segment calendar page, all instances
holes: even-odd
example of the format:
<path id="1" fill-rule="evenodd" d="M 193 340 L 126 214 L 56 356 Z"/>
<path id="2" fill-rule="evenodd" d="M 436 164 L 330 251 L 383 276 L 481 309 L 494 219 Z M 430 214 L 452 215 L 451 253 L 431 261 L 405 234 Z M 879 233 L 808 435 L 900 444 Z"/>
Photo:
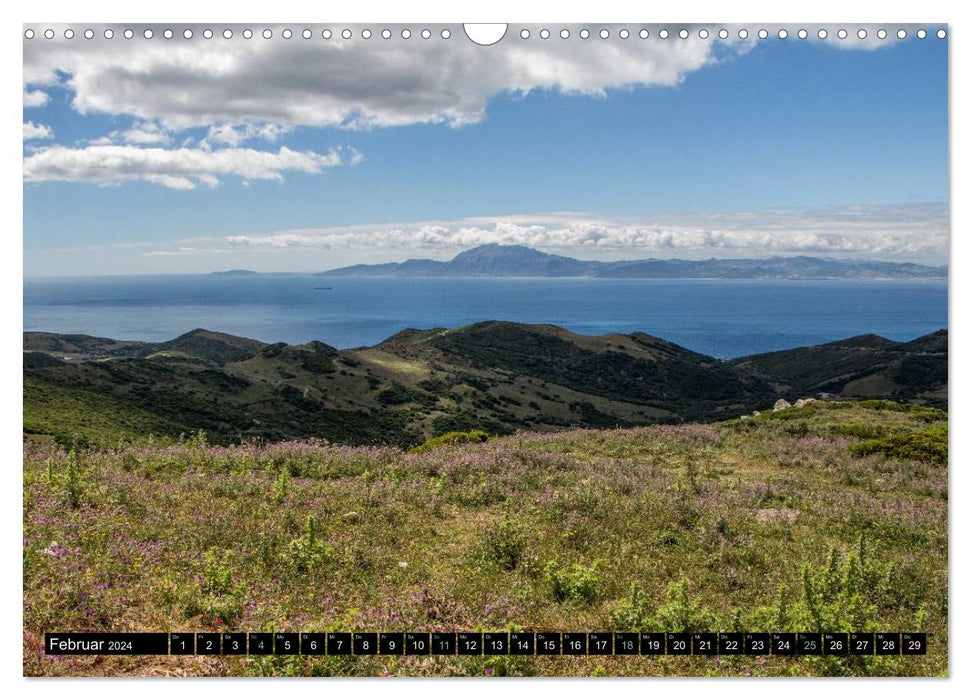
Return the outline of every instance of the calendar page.
<path id="1" fill-rule="evenodd" d="M 28 676 L 788 676 L 948 676 L 948 25 L 891 23 L 681 24 L 239 23 L 224 24 L 23 24 L 23 675 Z"/>

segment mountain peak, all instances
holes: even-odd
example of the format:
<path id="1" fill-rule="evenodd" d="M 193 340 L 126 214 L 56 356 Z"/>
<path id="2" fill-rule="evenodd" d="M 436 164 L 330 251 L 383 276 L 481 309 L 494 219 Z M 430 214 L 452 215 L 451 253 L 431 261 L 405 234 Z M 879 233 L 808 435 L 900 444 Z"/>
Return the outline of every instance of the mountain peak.
<path id="1" fill-rule="evenodd" d="M 453 258 L 452 263 L 487 259 L 507 259 L 520 260 L 524 259 L 539 260 L 556 257 L 529 247 L 521 245 L 506 245 L 495 243 L 491 243 L 478 246 L 462 252 Z"/>

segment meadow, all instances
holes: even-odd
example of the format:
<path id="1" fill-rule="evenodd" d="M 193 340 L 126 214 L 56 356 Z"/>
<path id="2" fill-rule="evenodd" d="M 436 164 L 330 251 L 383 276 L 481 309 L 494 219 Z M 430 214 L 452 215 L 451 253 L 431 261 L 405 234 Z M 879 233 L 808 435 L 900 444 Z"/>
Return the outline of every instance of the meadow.
<path id="1" fill-rule="evenodd" d="M 889 401 L 821 402 L 718 423 L 536 433 L 437 441 L 420 449 L 338 446 L 315 440 L 213 447 L 201 433 L 179 441 L 140 439 L 109 448 L 67 448 L 30 440 L 24 447 L 24 608 L 23 665 L 25 675 L 591 675 L 792 676 L 815 675 L 947 675 L 947 413 Z M 919 631 L 928 633 L 928 655 L 912 657 L 194 657 L 68 657 L 43 655 L 43 632 L 52 631 L 681 631 Z"/>

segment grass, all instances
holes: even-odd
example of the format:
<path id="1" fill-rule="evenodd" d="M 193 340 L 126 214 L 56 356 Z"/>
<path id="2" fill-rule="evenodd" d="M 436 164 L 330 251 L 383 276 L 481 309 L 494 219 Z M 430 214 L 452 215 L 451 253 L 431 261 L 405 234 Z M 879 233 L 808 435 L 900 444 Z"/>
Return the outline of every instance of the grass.
<path id="1" fill-rule="evenodd" d="M 889 435 L 916 434 L 945 427 L 947 414 L 882 405 L 818 404 L 721 423 L 514 435 L 481 442 L 449 442 L 415 455 L 393 447 L 342 447 L 309 441 L 233 447 L 210 447 L 202 436 L 167 446 L 136 445 L 68 453 L 27 445 L 24 456 L 24 672 L 28 675 L 756 675 L 947 675 L 947 467 L 921 452 L 860 454 L 858 437 L 839 434 L 842 425 L 870 426 Z M 45 630 L 190 631 L 672 630 L 683 629 L 765 631 L 927 631 L 929 654 L 921 657 L 483 657 L 276 657 L 44 657 L 42 647 Z"/>

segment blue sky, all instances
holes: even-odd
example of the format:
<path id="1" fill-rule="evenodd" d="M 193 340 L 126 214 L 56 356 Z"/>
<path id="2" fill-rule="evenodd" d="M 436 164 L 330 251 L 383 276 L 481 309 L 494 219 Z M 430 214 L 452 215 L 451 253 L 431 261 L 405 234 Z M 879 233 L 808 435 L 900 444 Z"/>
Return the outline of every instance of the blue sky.
<path id="1" fill-rule="evenodd" d="M 344 264 L 421 257 L 447 258 L 477 242 L 525 243 L 552 252 L 589 258 L 718 257 L 811 254 L 941 263 L 947 258 L 947 41 L 931 37 L 849 50 L 827 42 L 772 39 L 683 52 L 654 38 L 649 51 L 628 38 L 622 55 L 574 39 L 550 53 L 535 39 L 489 49 L 440 41 L 427 58 L 409 44 L 401 61 L 381 60 L 381 45 L 368 46 L 370 61 L 342 80 L 346 57 L 287 44 L 285 60 L 314 64 L 283 97 L 273 92 L 294 71 L 277 73 L 245 55 L 251 43 L 221 57 L 235 65 L 206 83 L 190 65 L 172 64 L 172 44 L 139 49 L 144 66 L 131 70 L 133 48 L 118 41 L 25 43 L 26 106 L 25 139 L 24 275 L 201 272 L 238 266 L 262 270 L 319 270 Z M 221 53 L 197 42 L 191 48 L 217 62 Z M 452 85 L 433 72 L 459 72 Z M 398 93 L 381 82 L 394 79 Z"/>

